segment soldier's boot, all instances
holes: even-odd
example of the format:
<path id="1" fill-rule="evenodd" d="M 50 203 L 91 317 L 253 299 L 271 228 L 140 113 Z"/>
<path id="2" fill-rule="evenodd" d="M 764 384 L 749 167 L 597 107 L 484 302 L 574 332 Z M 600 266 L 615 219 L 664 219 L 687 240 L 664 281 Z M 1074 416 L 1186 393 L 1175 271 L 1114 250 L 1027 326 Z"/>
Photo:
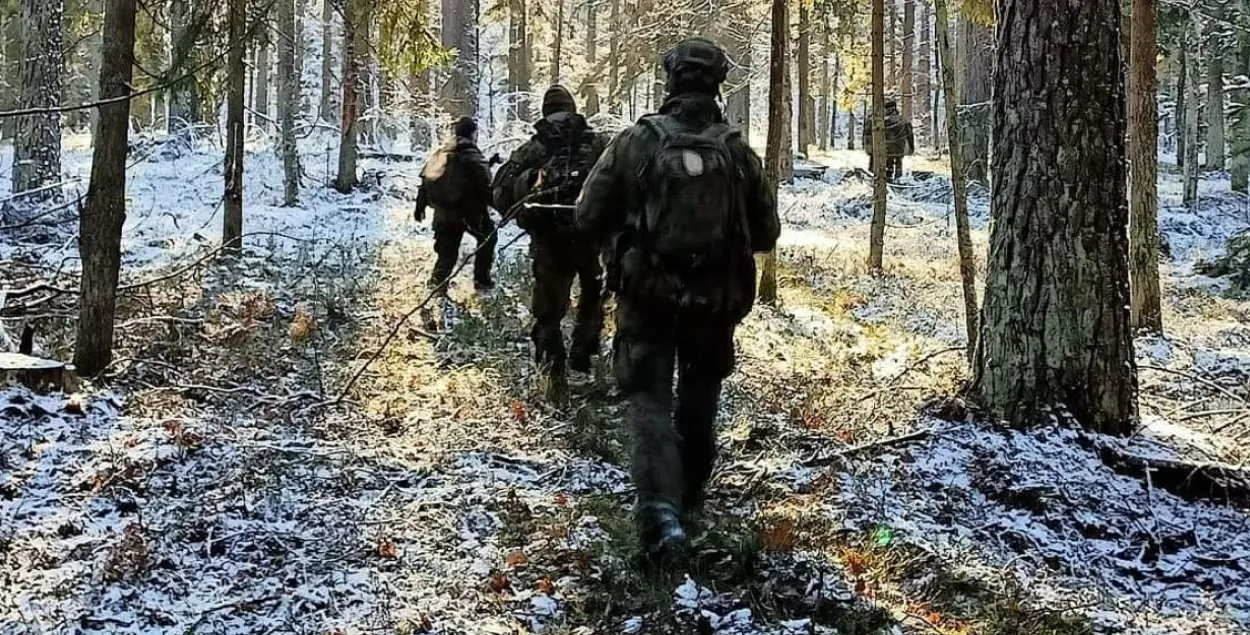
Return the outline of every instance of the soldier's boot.
<path id="1" fill-rule="evenodd" d="M 558 323 L 554 325 L 536 323 L 531 331 L 531 335 L 535 348 L 536 361 L 539 371 L 539 387 L 545 398 L 553 403 L 560 404 L 566 402 L 569 394 L 566 369 L 566 354 L 562 335 Z"/>
<path id="2" fill-rule="evenodd" d="M 639 519 L 643 551 L 647 559 L 655 565 L 670 561 L 679 555 L 687 540 L 687 536 L 681 522 L 678 510 L 667 504 L 658 503 L 648 505 L 639 510 Z"/>

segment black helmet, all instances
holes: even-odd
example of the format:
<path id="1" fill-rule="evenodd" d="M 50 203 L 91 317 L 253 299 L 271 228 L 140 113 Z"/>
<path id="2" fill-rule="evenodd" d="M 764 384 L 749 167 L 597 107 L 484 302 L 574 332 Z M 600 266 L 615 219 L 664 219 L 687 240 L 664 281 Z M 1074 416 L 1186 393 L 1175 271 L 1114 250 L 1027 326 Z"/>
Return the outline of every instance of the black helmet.
<path id="1" fill-rule="evenodd" d="M 886 99 L 884 106 L 886 110 L 897 110 L 898 106 L 896 101 L 893 99 Z"/>
<path id="2" fill-rule="evenodd" d="M 718 84 L 724 82 L 728 74 L 729 68 L 728 58 L 720 47 L 711 41 L 703 38 L 696 37 L 684 40 L 678 43 L 667 52 L 663 61 L 663 69 L 669 75 L 689 70 L 700 70 L 708 74 L 711 79 Z"/>

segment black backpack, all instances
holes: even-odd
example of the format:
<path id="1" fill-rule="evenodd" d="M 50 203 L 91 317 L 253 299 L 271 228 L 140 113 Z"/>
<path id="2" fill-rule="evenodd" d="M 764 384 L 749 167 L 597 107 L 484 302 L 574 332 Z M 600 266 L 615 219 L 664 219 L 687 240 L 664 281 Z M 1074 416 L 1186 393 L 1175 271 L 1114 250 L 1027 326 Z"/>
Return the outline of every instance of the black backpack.
<path id="1" fill-rule="evenodd" d="M 729 264 L 743 257 L 750 258 L 750 238 L 745 216 L 745 176 L 730 150 L 730 144 L 738 141 L 741 133 L 726 124 L 712 123 L 701 129 L 691 129 L 666 116 L 644 117 L 641 122 L 658 135 L 659 143 L 653 157 L 640 173 L 645 204 L 640 224 L 654 257 L 665 270 L 678 275 L 709 265 L 713 267 Z"/>
<path id="2" fill-rule="evenodd" d="M 439 207 L 452 207 L 459 203 L 464 196 L 465 190 L 463 161 L 458 151 L 456 142 L 452 140 L 439 146 L 431 156 L 421 171 L 421 186 L 432 204 Z"/>
<path id="3" fill-rule="evenodd" d="M 540 169 L 539 181 L 534 186 L 535 194 L 528 210 L 519 217 L 519 224 L 528 231 L 553 232 L 560 234 L 574 234 L 573 215 L 570 208 L 577 200 L 588 176 L 598 158 L 594 144 L 594 134 L 587 130 L 568 140 L 539 139 L 548 153 Z"/>

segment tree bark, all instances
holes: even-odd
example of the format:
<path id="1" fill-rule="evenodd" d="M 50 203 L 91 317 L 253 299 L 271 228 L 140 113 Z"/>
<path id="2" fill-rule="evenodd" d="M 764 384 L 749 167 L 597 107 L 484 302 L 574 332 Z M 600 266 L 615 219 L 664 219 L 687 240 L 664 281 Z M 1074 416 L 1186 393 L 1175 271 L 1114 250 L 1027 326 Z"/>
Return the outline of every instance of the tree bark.
<path id="1" fill-rule="evenodd" d="M 478 68 L 478 39 L 477 30 L 478 0 L 443 0 L 443 15 L 442 36 L 443 46 L 458 50 L 448 73 L 448 78 L 443 90 L 444 109 L 454 117 L 466 116 L 477 117 L 477 98 L 479 77 Z"/>
<path id="2" fill-rule="evenodd" d="M 1202 97 L 1200 90 L 1201 78 L 1200 64 L 1202 57 L 1202 31 L 1197 12 L 1192 12 L 1186 42 L 1183 46 L 1186 52 L 1185 66 L 1188 85 L 1186 90 L 1185 155 L 1183 166 L 1183 204 L 1191 210 L 1195 210 L 1198 200 L 1198 180 L 1200 169 L 1198 157 L 1199 149 L 1199 110 Z"/>
<path id="3" fill-rule="evenodd" d="M 950 150 L 950 158 L 960 271 L 965 314 L 965 326 L 968 340 L 967 354 L 970 361 L 974 361 L 979 333 L 978 321 L 979 317 L 976 287 L 976 267 L 969 226 L 967 198 L 967 177 L 958 167 L 962 164 L 961 148 L 955 143 Z M 946 0 L 933 0 L 936 16 L 937 51 L 941 58 L 944 79 L 942 83 L 948 102 L 955 102 L 955 77 L 952 62 L 954 55 L 949 35 L 949 18 Z M 958 134 L 960 122 L 955 112 L 948 109 L 946 114 L 948 127 L 953 134 Z"/>
<path id="4" fill-rule="evenodd" d="M 831 133 L 830 119 L 832 94 L 830 62 L 831 50 L 831 29 L 827 20 L 822 20 L 821 68 L 820 72 L 821 84 L 821 100 L 818 120 L 813 130 L 814 134 L 818 135 L 818 143 L 820 150 L 825 151 L 829 149 Z"/>
<path id="5" fill-rule="evenodd" d="M 883 32 L 885 16 L 883 0 L 872 0 L 871 46 L 872 102 L 872 145 L 871 152 L 874 177 L 874 192 L 873 215 L 870 231 L 870 242 L 867 266 L 870 272 L 879 273 L 883 267 L 884 234 L 887 214 L 887 172 L 885 168 L 885 113 L 884 36 Z"/>
<path id="6" fill-rule="evenodd" d="M 828 134 L 830 147 L 836 150 L 836 139 L 838 135 L 839 126 L 838 122 L 839 116 L 839 107 L 838 99 L 840 90 L 841 80 L 842 59 L 840 55 L 835 55 L 834 62 L 834 73 L 832 83 L 832 94 L 830 100 L 830 113 Z"/>
<path id="7" fill-rule="evenodd" d="M 515 104 L 517 118 L 525 122 L 531 119 L 528 95 L 531 89 L 530 76 L 530 58 L 529 33 L 527 21 L 528 8 L 526 0 L 510 0 L 508 76 L 508 91 Z"/>
<path id="8" fill-rule="evenodd" d="M 772 0 L 771 11 L 770 65 L 769 118 L 765 158 L 765 176 L 770 188 L 775 190 L 784 179 L 785 166 L 792 158 L 792 151 L 788 142 L 792 116 L 789 91 L 789 13 L 788 0 Z M 763 304 L 775 306 L 778 298 L 777 271 L 777 256 L 775 248 L 764 257 L 758 296 Z"/>
<path id="9" fill-rule="evenodd" d="M 729 36 L 732 47 L 731 54 L 737 62 L 731 69 L 727 81 L 728 91 L 725 97 L 727 115 L 731 124 L 737 126 L 749 140 L 751 125 L 751 75 L 753 67 L 753 60 L 750 33 L 747 29 L 732 29 Z M 745 19 L 745 14 L 735 16 Z"/>
<path id="10" fill-rule="evenodd" d="M 608 107 L 609 113 L 620 116 L 622 110 L 622 106 L 620 78 L 620 38 L 619 34 L 620 26 L 620 12 L 622 0 L 611 0 L 611 6 L 609 20 L 609 78 Z"/>
<path id="11" fill-rule="evenodd" d="M 63 63 L 62 35 L 63 0 L 20 0 L 20 13 L 22 36 L 18 104 L 20 109 L 53 109 L 59 107 L 61 102 Z M 53 185 L 61 182 L 61 115 L 53 112 L 17 117 L 12 174 L 12 192 L 21 193 Z M 27 203 L 60 199 L 60 187 L 52 187 L 23 196 L 20 202 Z"/>
<path id="12" fill-rule="evenodd" d="M 227 57 L 228 88 L 227 103 L 227 138 L 225 176 L 223 242 L 228 252 L 239 253 L 242 247 L 241 240 L 243 229 L 243 190 L 245 126 L 244 121 L 245 107 L 246 49 L 246 0 L 229 0 L 229 40 L 231 48 Z"/>
<path id="13" fill-rule="evenodd" d="M 932 70 L 931 58 L 932 54 L 932 34 L 930 14 L 928 5 L 925 1 L 921 0 L 919 17 L 917 26 L 918 42 L 918 50 L 917 63 L 915 74 L 916 82 L 915 114 L 918 121 L 918 136 L 932 145 L 933 139 L 933 132 L 931 123 L 932 113 L 932 84 L 930 77 Z"/>
<path id="14" fill-rule="evenodd" d="M 564 34 L 565 10 L 566 0 L 556 0 L 558 6 L 553 26 L 554 36 L 553 48 L 550 69 L 550 84 L 557 84 L 561 82 L 562 68 L 561 64 Z"/>
<path id="15" fill-rule="evenodd" d="M 811 72 L 811 39 L 810 35 L 811 25 L 809 2 L 799 1 L 799 8 L 797 67 L 798 95 L 798 137 L 797 150 L 804 155 L 808 154 L 808 149 L 812 142 L 812 131 Z"/>
<path id="16" fill-rule="evenodd" d="M 900 90 L 901 114 L 904 120 L 911 122 L 913 115 L 914 83 L 914 75 L 915 16 L 915 0 L 904 0 L 904 6 L 902 44 L 902 57 Z"/>
<path id="17" fill-rule="evenodd" d="M 979 404 L 995 416 L 1015 425 L 1030 425 L 1045 418 L 1053 407 L 1065 407 L 1085 426 L 1103 433 L 1127 434 L 1135 427 L 1137 383 L 1129 316 L 1127 177 L 1124 78 L 1120 43 L 1121 25 L 1119 0 L 1084 0 L 1078 3 L 1053 3 L 1040 0 L 1000 0 L 993 112 L 994 143 L 991 194 L 995 218 L 992 226 L 981 339 L 972 384 Z"/>
<path id="18" fill-rule="evenodd" d="M 189 147 L 194 137 L 194 126 L 198 119 L 198 101 L 196 84 L 194 77 L 189 77 L 174 84 L 170 89 L 169 108 L 169 131 L 185 147 Z M 190 27 L 191 13 L 189 0 L 172 0 L 170 7 L 170 20 L 173 31 L 171 35 L 171 58 L 175 69 L 189 69 L 192 65 L 191 54 L 194 42 Z"/>
<path id="19" fill-rule="evenodd" d="M 897 91 L 899 85 L 898 81 L 897 52 L 898 47 L 897 34 L 897 0 L 887 0 L 886 5 L 887 13 L 886 18 L 884 39 L 885 53 L 885 85 L 889 87 L 890 92 Z"/>
<path id="20" fill-rule="evenodd" d="M 1177 166 L 1183 168 L 1185 163 L 1186 151 L 1186 145 L 1188 141 L 1188 102 L 1189 84 L 1188 61 L 1189 54 L 1187 44 L 1189 37 L 1185 34 L 1190 30 L 1186 26 L 1183 31 L 1178 59 L 1178 68 L 1176 88 L 1177 134 L 1177 157 L 1176 162 Z"/>
<path id="21" fill-rule="evenodd" d="M 1210 5 L 1210 9 L 1213 15 L 1208 21 L 1207 70 L 1207 103 L 1206 168 L 1212 170 L 1223 170 L 1226 162 L 1224 99 L 1224 70 L 1223 49 L 1221 41 L 1221 34 L 1224 28 L 1223 17 L 1223 3 L 1217 2 Z"/>
<path id="22" fill-rule="evenodd" d="M 1238 49 L 1236 75 L 1242 78 L 1239 82 L 1239 87 L 1233 92 L 1234 100 L 1231 170 L 1231 186 L 1234 191 L 1244 193 L 1250 190 L 1250 87 L 1246 83 L 1250 77 L 1250 33 L 1245 28 L 1237 29 Z M 1250 22 L 1250 0 L 1241 0 L 1240 7 L 1243 25 Z"/>
<path id="23" fill-rule="evenodd" d="M 856 118 L 854 106 L 853 105 L 848 110 L 848 130 L 847 135 L 848 139 L 847 144 L 847 149 L 852 151 L 856 149 L 855 145 L 856 133 Z"/>
<path id="24" fill-rule="evenodd" d="M 598 10 L 599 0 L 591 0 L 586 3 L 587 19 L 585 46 L 587 61 L 589 68 L 589 75 L 584 84 L 583 93 L 583 100 L 585 104 L 585 112 L 588 117 L 598 114 L 601 108 L 598 87 L 599 76 L 597 66 Z"/>
<path id="25" fill-rule="evenodd" d="M 256 124 L 264 130 L 270 130 L 270 112 L 269 108 L 270 98 L 270 71 L 271 63 L 269 50 L 270 44 L 269 29 L 267 28 L 268 14 L 262 14 L 255 18 L 261 22 L 255 27 L 256 63 L 255 84 L 253 92 L 253 108 L 255 112 Z"/>
<path id="26" fill-rule="evenodd" d="M 321 120 L 328 123 L 333 122 L 335 114 L 338 110 L 334 97 L 335 93 L 333 44 L 335 31 L 334 27 L 335 21 L 334 0 L 322 0 L 322 14 L 321 79 L 319 107 Z"/>
<path id="27" fill-rule="evenodd" d="M 961 20 L 960 42 L 965 51 L 965 71 L 960 87 L 959 110 L 962 150 L 966 174 L 971 181 L 988 183 L 990 160 L 990 102 L 993 83 L 993 61 L 994 33 L 991 27 L 975 23 L 965 18 Z"/>
<path id="28" fill-rule="evenodd" d="M 100 127 L 94 151 L 86 205 L 80 217 L 79 251 L 83 265 L 74 361 L 77 372 L 85 376 L 95 376 L 107 368 L 112 359 L 116 297 L 120 269 L 122 230 L 126 213 L 126 164 L 128 144 L 130 101 L 124 99 L 100 107 Z M 110 0 L 104 17 L 103 54 L 101 61 L 100 95 L 107 99 L 124 97 L 130 94 L 135 52 L 136 0 Z"/>
<path id="29" fill-rule="evenodd" d="M 299 85 L 295 61 L 296 26 L 293 0 L 276 0 L 278 29 L 281 35 L 278 39 L 278 102 L 281 143 L 284 171 L 284 205 L 290 207 L 298 204 L 300 184 L 300 169 L 295 130 L 295 120 L 299 105 Z"/>
<path id="30" fill-rule="evenodd" d="M 367 43 L 368 32 L 364 25 L 369 24 L 366 6 L 368 0 L 347 0 L 344 16 L 344 30 L 342 50 L 343 60 L 342 85 L 343 89 L 342 102 L 341 138 L 335 187 L 340 193 L 350 193 L 358 183 L 357 170 L 360 108 L 361 100 L 361 69 Z"/>
<path id="31" fill-rule="evenodd" d="M 90 102 L 100 101 L 99 83 L 100 69 L 100 63 L 103 58 L 103 29 L 101 28 L 87 35 L 84 41 L 86 53 L 82 62 L 82 71 L 83 79 L 88 86 L 88 94 Z M 104 14 L 104 4 L 102 0 L 91 0 L 87 3 L 86 10 L 92 16 L 99 16 L 102 21 Z M 89 109 L 88 117 L 93 143 L 98 133 L 99 109 Z"/>
<path id="32" fill-rule="evenodd" d="M 1133 328 L 1162 332 L 1162 323 L 1158 258 L 1159 244 L 1157 220 L 1158 200 L 1157 196 L 1158 134 L 1156 61 L 1157 57 L 1157 22 L 1155 0 L 1133 0 L 1130 48 L 1129 113 L 1130 128 L 1129 143 L 1131 174 L 1130 206 L 1131 292 L 1131 324 Z"/>

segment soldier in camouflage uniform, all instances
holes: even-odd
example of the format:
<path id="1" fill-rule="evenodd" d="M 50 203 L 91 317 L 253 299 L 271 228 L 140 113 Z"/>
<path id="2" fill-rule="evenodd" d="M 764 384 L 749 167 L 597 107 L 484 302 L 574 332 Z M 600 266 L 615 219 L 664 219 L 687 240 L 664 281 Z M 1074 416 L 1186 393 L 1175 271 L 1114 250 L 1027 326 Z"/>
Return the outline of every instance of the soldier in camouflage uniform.
<path id="1" fill-rule="evenodd" d="M 457 121 L 454 127 L 455 136 L 437 147 L 421 172 L 422 184 L 417 196 L 414 219 L 423 223 L 428 206 L 434 208 L 432 227 L 435 239 L 434 244 L 437 259 L 428 283 L 431 288 L 439 288 L 445 291 L 458 257 L 461 242 L 466 232 L 473 236 L 478 245 L 474 266 L 474 279 L 477 290 L 488 290 L 494 287 L 491 274 L 498 234 L 488 211 L 492 203 L 489 166 L 475 143 L 477 124 L 472 118 L 464 117 Z"/>
<path id="2" fill-rule="evenodd" d="M 887 100 L 885 104 L 886 174 L 887 181 L 896 181 L 903 175 L 903 156 L 914 154 L 915 148 L 914 131 L 911 123 L 903 119 L 894 100 Z M 863 129 L 863 145 L 870 159 L 870 172 L 876 172 L 872 162 L 872 123 L 870 117 Z"/>
<path id="3" fill-rule="evenodd" d="M 614 140 L 586 181 L 576 212 L 579 231 L 608 245 L 609 285 L 619 298 L 613 358 L 618 385 L 630 401 L 630 419 L 634 430 L 633 475 L 638 494 L 637 518 L 647 554 L 654 559 L 671 555 L 686 540 L 680 514 L 699 507 L 716 455 L 715 421 L 722 384 L 735 365 L 734 331 L 755 303 L 755 254 L 773 249 L 780 231 L 774 193 L 763 177 L 761 161 L 737 132 L 726 124 L 717 99 L 728 70 L 728 61 L 720 47 L 699 37 L 679 43 L 664 57 L 667 96 L 658 114 L 645 117 Z M 674 366 L 679 370 L 674 410 Z"/>
<path id="4" fill-rule="evenodd" d="M 493 192 L 500 210 L 512 210 L 520 227 L 529 233 L 534 279 L 532 310 L 534 322 L 531 332 L 537 363 L 548 381 L 549 397 L 560 399 L 566 389 L 566 349 L 560 325 L 569 308 L 572 283 L 576 276 L 580 289 L 575 326 L 567 359 L 567 368 L 579 372 L 591 372 L 591 357 L 597 352 L 603 323 L 602 278 L 598 245 L 575 234 L 572 209 L 587 175 L 606 147 L 608 139 L 592 130 L 578 112 L 571 92 L 558 84 L 545 92 L 542 107 L 543 118 L 536 122 L 534 137 L 516 150 L 496 175 Z"/>

